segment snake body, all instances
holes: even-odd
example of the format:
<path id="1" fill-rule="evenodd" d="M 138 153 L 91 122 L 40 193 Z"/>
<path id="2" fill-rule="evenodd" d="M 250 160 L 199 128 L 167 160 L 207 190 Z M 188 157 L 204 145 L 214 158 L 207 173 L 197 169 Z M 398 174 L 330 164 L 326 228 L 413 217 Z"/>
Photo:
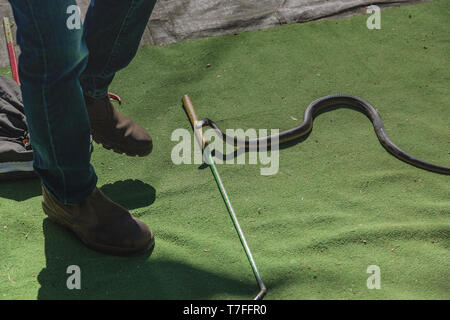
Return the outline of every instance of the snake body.
<path id="1" fill-rule="evenodd" d="M 334 95 L 330 95 L 317 99 L 310 104 L 305 111 L 303 122 L 298 126 L 275 135 L 251 139 L 244 139 L 229 136 L 222 131 L 215 122 L 207 118 L 203 119 L 197 123 L 197 128 L 201 127 L 210 126 L 224 141 L 237 147 L 243 147 L 248 150 L 267 148 L 276 144 L 281 146 L 289 142 L 294 142 L 306 137 L 312 131 L 314 118 L 321 113 L 335 108 L 344 107 L 348 107 L 363 113 L 371 120 L 376 134 L 381 144 L 390 154 L 403 161 L 409 164 L 422 169 L 433 172 L 446 175 L 450 175 L 450 168 L 427 162 L 417 158 L 407 153 L 394 144 L 388 137 L 385 131 L 382 120 L 376 109 L 368 102 L 361 98 L 349 95 L 339 94 Z"/>

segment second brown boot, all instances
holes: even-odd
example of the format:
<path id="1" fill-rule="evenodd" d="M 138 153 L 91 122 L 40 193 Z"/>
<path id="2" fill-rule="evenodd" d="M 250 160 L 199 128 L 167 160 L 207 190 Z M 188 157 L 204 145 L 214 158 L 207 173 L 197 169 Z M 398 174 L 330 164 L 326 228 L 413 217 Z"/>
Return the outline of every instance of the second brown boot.
<path id="1" fill-rule="evenodd" d="M 96 187 L 92 193 L 84 202 L 78 205 L 67 205 L 63 204 L 56 199 L 43 187 L 43 195 L 42 206 L 44 211 L 52 221 L 70 230 L 87 246 L 99 252 L 116 255 L 129 255 L 146 251 L 151 251 L 154 246 L 154 236 L 150 229 L 142 222 L 133 216 L 124 208 L 112 201 L 107 197 Z"/>
<path id="2" fill-rule="evenodd" d="M 118 112 L 114 107 L 108 97 L 97 99 L 85 96 L 85 102 L 91 125 L 91 133 L 94 141 L 102 145 L 107 149 L 111 149 L 119 153 L 124 153 L 130 156 L 145 156 L 151 153 L 152 149 L 152 139 L 145 129 L 138 125 L 134 121 Z"/>

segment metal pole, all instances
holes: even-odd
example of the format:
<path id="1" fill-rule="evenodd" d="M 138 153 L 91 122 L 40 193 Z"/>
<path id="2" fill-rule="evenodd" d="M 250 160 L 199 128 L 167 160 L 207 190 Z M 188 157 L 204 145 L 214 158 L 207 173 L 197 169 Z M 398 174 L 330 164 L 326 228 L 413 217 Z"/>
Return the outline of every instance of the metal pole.
<path id="1" fill-rule="evenodd" d="M 204 154 L 205 161 L 209 166 L 212 172 L 228 211 L 231 219 L 250 264 L 254 275 L 258 283 L 260 290 L 254 300 L 259 300 L 263 298 L 267 291 L 267 289 L 262 280 L 253 257 L 239 223 L 227 193 L 225 189 L 212 156 L 211 151 L 207 144 L 203 135 L 203 131 L 201 126 L 198 126 L 199 122 L 195 109 L 189 96 L 185 95 L 182 100 L 184 108 L 188 116 L 194 131 L 197 142 L 199 143 Z"/>
<path id="2" fill-rule="evenodd" d="M 251 266 L 252 270 L 260 288 L 260 291 L 254 299 L 255 300 L 261 300 L 265 294 L 267 290 L 264 284 L 260 275 L 253 257 L 239 223 L 225 188 L 218 172 L 212 156 L 211 152 L 207 146 L 204 151 L 209 165 L 222 196 L 236 231 L 238 235 L 247 257 Z"/>

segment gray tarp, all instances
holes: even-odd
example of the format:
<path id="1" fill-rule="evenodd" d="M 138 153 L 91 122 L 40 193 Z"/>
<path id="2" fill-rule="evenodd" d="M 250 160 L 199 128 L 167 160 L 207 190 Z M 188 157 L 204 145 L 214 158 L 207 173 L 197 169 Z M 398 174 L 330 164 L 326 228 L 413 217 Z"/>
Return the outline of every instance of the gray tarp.
<path id="1" fill-rule="evenodd" d="M 388 6 L 413 3 L 432 0 L 380 0 L 376 1 L 370 0 L 158 0 L 142 41 L 143 45 L 147 43 L 161 45 L 203 37 L 225 34 L 231 34 L 249 30 L 263 29 L 290 23 L 303 22 L 325 18 L 365 12 L 365 7 L 371 4 L 376 4 L 383 7 Z M 0 41 L 0 65 L 5 66 L 9 64 L 6 47 L 4 41 Z M 11 11 L 7 0 L 0 0 L 0 15 L 12 17 Z M 90 0 L 77 0 L 84 14 Z M 5 37 L 1 34 L 0 39 Z"/>
<path id="2" fill-rule="evenodd" d="M 422 2 L 413 0 L 380 0 L 376 1 L 370 0 L 193 0 L 189 1 L 173 0 L 159 0 L 151 19 L 144 40 L 149 43 L 160 45 L 203 37 L 220 35 L 273 27 L 286 24 L 303 22 L 336 16 L 348 15 L 360 12 L 365 12 L 365 7 L 372 4 L 384 6 Z"/>

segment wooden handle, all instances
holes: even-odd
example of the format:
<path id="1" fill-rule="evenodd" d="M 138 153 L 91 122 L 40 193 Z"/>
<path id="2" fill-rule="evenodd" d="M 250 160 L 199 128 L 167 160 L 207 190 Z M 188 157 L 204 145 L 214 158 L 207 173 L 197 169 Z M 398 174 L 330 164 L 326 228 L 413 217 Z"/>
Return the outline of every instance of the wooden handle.
<path id="1" fill-rule="evenodd" d="M 12 38 L 12 34 L 10 26 L 9 18 L 8 17 L 4 17 L 3 20 L 4 31 L 5 33 L 6 42 L 9 43 L 13 41 Z"/>
<path id="2" fill-rule="evenodd" d="M 188 95 L 184 95 L 182 99 L 183 105 L 184 108 L 188 116 L 192 126 L 197 139 L 197 140 L 201 145 L 202 151 L 205 147 L 206 143 L 202 127 L 198 128 L 197 126 L 199 122 L 199 120 L 192 102 L 189 96 Z"/>

